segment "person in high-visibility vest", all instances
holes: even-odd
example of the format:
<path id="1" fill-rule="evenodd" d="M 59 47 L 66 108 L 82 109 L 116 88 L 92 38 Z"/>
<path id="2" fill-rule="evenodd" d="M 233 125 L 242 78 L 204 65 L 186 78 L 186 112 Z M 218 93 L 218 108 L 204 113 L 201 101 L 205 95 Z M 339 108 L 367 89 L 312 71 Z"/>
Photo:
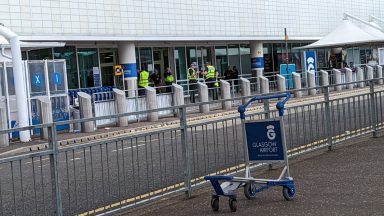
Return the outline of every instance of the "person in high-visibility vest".
<path id="1" fill-rule="evenodd" d="M 167 86 L 166 88 L 166 92 L 172 92 L 172 84 L 174 81 L 174 77 L 170 68 L 168 66 L 165 71 L 164 76 L 165 85 Z"/>
<path id="2" fill-rule="evenodd" d="M 204 71 L 205 76 L 205 80 L 209 89 L 211 93 L 212 98 L 213 100 L 217 100 L 218 98 L 215 84 L 217 81 L 216 71 L 214 66 L 210 65 L 209 61 L 208 63 L 207 61 L 205 64 L 205 73 Z"/>
<path id="3" fill-rule="evenodd" d="M 143 68 L 141 72 L 138 75 L 138 85 L 139 89 L 138 91 L 139 95 L 145 95 L 145 86 L 146 88 L 149 84 L 149 72 L 147 71 Z"/>
<path id="4" fill-rule="evenodd" d="M 195 68 L 195 64 L 193 62 L 188 69 L 187 72 L 187 74 L 189 85 L 190 103 L 195 103 L 195 91 L 197 87 L 197 80 Z"/>

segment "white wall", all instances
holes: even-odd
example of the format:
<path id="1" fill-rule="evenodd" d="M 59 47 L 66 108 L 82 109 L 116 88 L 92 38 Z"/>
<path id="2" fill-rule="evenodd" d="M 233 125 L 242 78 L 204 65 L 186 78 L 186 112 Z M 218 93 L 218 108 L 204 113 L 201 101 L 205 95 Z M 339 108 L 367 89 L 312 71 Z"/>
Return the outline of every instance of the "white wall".
<path id="1" fill-rule="evenodd" d="M 21 35 L 80 35 L 113 36 L 117 35 L 130 36 L 176 35 L 181 36 L 223 36 L 227 38 L 239 36 L 283 36 L 283 27 L 287 27 L 290 37 L 317 37 L 325 35 L 340 22 L 344 11 L 365 19 L 371 14 L 383 19 L 384 4 L 383 0 L 261 0 L 0 0 L 0 21 Z"/>

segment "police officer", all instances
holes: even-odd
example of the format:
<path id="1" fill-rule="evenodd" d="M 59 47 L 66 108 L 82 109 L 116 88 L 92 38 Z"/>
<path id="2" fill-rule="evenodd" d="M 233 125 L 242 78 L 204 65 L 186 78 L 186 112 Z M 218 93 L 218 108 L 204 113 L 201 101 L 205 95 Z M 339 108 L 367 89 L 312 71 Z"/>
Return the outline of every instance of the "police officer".
<path id="1" fill-rule="evenodd" d="M 188 69 L 187 71 L 187 75 L 189 84 L 189 89 L 190 99 L 191 103 L 195 103 L 195 91 L 197 87 L 197 80 L 195 68 L 195 64 L 193 62 Z"/>
<path id="2" fill-rule="evenodd" d="M 214 67 L 208 62 L 206 62 L 205 65 L 205 73 L 204 71 L 205 76 L 205 80 L 207 84 L 211 95 L 213 99 L 213 100 L 217 100 L 218 96 L 217 97 L 216 85 L 218 85 L 216 72 Z"/>
<path id="3" fill-rule="evenodd" d="M 165 71 L 164 76 L 165 85 L 167 86 L 166 88 L 166 92 L 172 92 L 172 84 L 174 80 L 174 77 L 170 68 L 168 66 Z"/>
<path id="4" fill-rule="evenodd" d="M 142 70 L 138 75 L 138 79 L 139 77 L 138 82 L 139 82 L 138 85 L 139 89 L 138 92 L 140 96 L 143 95 L 145 95 L 145 87 L 147 87 L 149 83 L 149 72 L 145 70 L 144 66 Z"/>

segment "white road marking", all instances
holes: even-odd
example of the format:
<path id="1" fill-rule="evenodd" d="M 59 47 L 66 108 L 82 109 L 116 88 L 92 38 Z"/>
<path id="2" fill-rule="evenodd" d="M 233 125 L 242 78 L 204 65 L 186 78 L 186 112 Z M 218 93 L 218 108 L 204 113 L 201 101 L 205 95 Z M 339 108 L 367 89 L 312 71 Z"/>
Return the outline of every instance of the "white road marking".
<path id="1" fill-rule="evenodd" d="M 112 152 L 120 151 L 130 149 L 139 147 L 144 146 L 146 145 L 144 144 L 139 144 L 141 145 L 134 146 L 130 147 L 132 146 L 128 147 L 126 147 L 122 149 L 123 148 L 120 148 L 116 150 L 112 150 Z"/>

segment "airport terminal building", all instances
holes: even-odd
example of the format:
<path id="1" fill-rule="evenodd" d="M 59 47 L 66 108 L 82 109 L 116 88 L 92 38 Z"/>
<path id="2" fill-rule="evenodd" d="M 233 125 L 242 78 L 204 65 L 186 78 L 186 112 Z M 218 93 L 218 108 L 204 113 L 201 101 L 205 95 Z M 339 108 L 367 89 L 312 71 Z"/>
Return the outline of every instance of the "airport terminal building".
<path id="1" fill-rule="evenodd" d="M 23 60 L 66 59 L 68 89 L 87 88 L 98 86 L 117 86 L 113 65 L 124 65 L 125 79 L 135 78 L 137 72 L 145 67 L 150 73 L 156 69 L 163 75 L 165 68 L 170 67 L 177 81 L 187 80 L 187 69 L 191 63 L 196 63 L 199 70 L 207 62 L 211 62 L 221 75 L 229 67 L 236 66 L 241 76 L 251 76 L 253 68 L 263 69 L 264 73 L 278 73 L 281 64 L 286 62 L 286 53 L 284 37 L 284 27 L 288 31 L 288 62 L 296 65 L 296 72 L 303 70 L 302 51 L 291 48 L 307 45 L 319 39 L 336 27 L 342 20 L 345 11 L 367 20 L 371 14 L 380 18 L 384 9 L 384 2 L 379 0 L 364 2 L 356 0 L 340 1 L 293 1 L 273 0 L 269 1 L 231 0 L 188 1 L 182 0 L 83 0 L 76 1 L 64 0 L 55 1 L 43 0 L 29 1 L 25 0 L 11 1 L 0 0 L 0 22 L 18 34 L 23 42 L 40 42 L 42 46 L 22 47 Z M 354 64 L 365 64 L 376 60 L 378 45 L 357 46 L 346 49 L 348 60 L 341 56 L 334 56 L 334 49 L 326 48 L 316 49 L 317 69 L 340 67 L 342 61 L 349 62 L 353 60 Z M 0 46 L 6 47 L 7 42 L 0 38 Z M 46 46 L 47 42 L 52 42 L 52 46 Z"/>

